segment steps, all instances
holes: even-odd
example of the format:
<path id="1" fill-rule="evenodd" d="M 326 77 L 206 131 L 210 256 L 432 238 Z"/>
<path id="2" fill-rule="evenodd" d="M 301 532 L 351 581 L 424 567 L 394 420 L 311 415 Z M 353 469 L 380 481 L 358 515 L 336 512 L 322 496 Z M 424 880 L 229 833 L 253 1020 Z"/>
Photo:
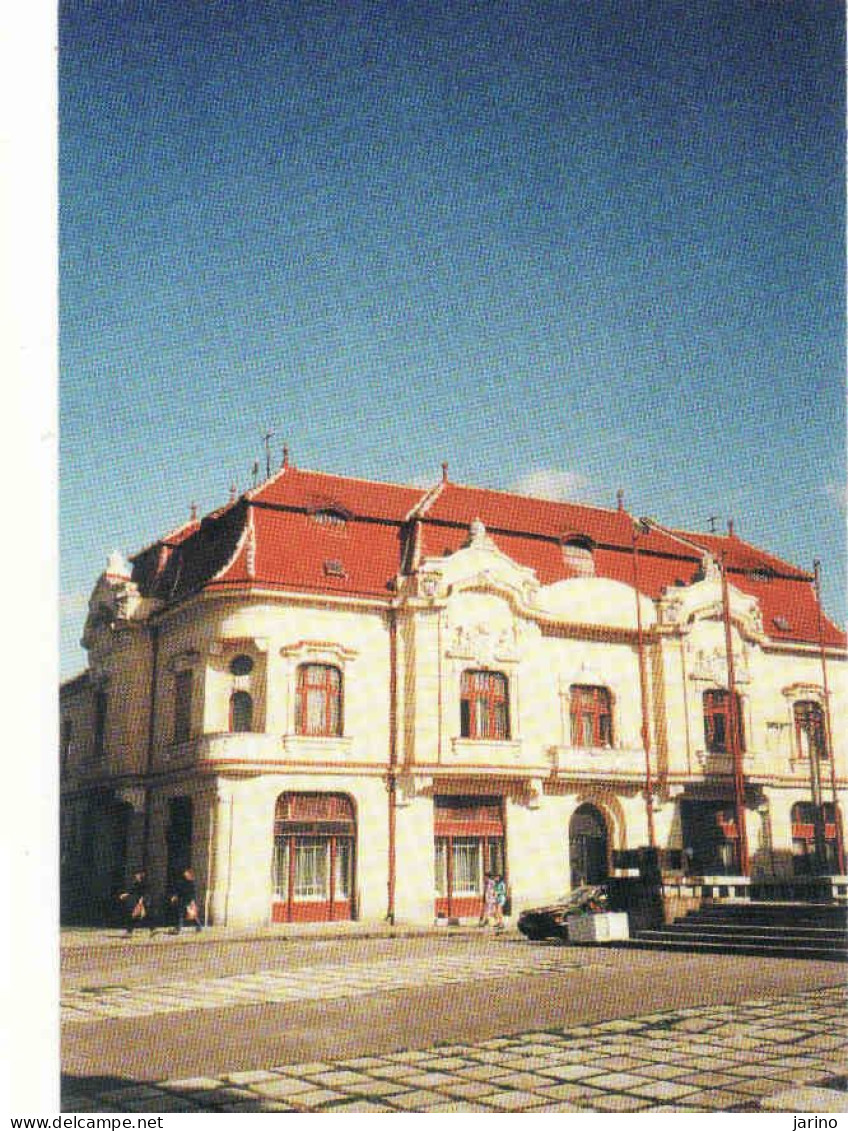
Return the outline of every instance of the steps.
<path id="1" fill-rule="evenodd" d="M 707 905 L 662 928 L 636 930 L 628 945 L 639 948 L 722 954 L 753 955 L 848 962 L 848 910 L 845 906 L 787 903 L 716 904 Z"/>

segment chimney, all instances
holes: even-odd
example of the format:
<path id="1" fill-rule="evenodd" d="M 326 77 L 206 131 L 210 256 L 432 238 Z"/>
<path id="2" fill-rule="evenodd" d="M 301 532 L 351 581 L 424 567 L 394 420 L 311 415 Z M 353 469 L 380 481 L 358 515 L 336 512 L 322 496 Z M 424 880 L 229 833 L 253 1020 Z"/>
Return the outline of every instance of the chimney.
<path id="1" fill-rule="evenodd" d="M 617 502 L 617 509 L 620 513 L 624 511 L 624 493 L 622 489 L 619 489 L 616 494 Z"/>
<path id="2" fill-rule="evenodd" d="M 448 461 L 443 461 L 441 466 L 442 468 L 442 481 L 447 484 L 448 481 Z"/>

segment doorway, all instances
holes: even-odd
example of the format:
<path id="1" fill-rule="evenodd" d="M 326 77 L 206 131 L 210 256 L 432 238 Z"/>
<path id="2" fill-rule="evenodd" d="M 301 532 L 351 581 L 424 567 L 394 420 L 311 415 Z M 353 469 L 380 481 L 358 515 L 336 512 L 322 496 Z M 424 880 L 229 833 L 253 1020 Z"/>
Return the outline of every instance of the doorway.
<path id="1" fill-rule="evenodd" d="M 608 850 L 608 836 L 606 822 L 600 810 L 590 803 L 584 803 L 577 808 L 571 819 L 569 827 L 569 851 L 572 888 L 584 885 L 603 884 L 609 876 Z"/>

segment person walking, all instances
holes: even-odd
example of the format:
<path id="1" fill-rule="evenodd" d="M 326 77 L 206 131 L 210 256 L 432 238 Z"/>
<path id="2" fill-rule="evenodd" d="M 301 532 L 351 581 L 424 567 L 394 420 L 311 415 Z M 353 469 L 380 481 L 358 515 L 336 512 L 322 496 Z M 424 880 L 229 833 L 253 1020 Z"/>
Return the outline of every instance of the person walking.
<path id="1" fill-rule="evenodd" d="M 145 870 L 139 870 L 133 874 L 133 878 L 126 891 L 120 893 L 118 898 L 123 904 L 126 917 L 126 936 L 132 937 L 134 929 L 142 924 L 145 919 L 149 919 L 149 894 Z M 151 936 L 155 934 L 155 927 L 149 922 Z"/>
<path id="2" fill-rule="evenodd" d="M 495 883 L 495 879 L 491 872 L 487 872 L 484 879 L 483 896 L 483 906 L 478 926 L 488 926 L 496 911 Z"/>
<path id="3" fill-rule="evenodd" d="M 506 903 L 507 895 L 506 885 L 502 875 L 498 875 L 495 879 L 494 886 L 494 894 L 495 904 L 494 909 L 495 925 L 494 930 L 501 933 L 504 929 L 504 907 Z"/>
<path id="4" fill-rule="evenodd" d="M 202 928 L 200 921 L 196 893 L 195 877 L 192 868 L 186 868 L 178 879 L 175 885 L 175 892 L 171 898 L 171 903 L 176 905 L 177 917 L 173 934 L 180 934 L 183 925 L 187 922 L 191 922 L 198 934 Z"/>

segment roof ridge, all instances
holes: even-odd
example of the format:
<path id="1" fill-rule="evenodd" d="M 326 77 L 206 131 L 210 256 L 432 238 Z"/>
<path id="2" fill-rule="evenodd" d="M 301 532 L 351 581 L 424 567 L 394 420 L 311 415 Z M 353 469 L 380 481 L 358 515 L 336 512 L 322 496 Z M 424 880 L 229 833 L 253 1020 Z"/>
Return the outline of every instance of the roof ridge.
<path id="1" fill-rule="evenodd" d="M 275 481 L 286 469 L 290 472 L 299 472 L 305 474 L 337 479 L 347 482 L 362 483 L 374 486 L 381 486 L 392 487 L 399 490 L 428 490 L 414 485 L 394 482 L 360 476 L 353 476 L 307 468 L 296 467 L 289 464 L 288 468 L 281 468 L 277 473 L 249 492 L 250 496 L 263 489 Z"/>
<path id="2" fill-rule="evenodd" d="M 138 550 L 128 556 L 128 561 L 134 561 L 149 550 L 158 545 L 166 543 L 176 535 L 181 533 L 189 527 L 194 526 L 199 528 L 202 520 L 197 518 L 190 518 L 176 527 L 172 528 L 165 534 L 152 540 L 144 545 Z"/>
<path id="3" fill-rule="evenodd" d="M 472 486 L 467 484 L 461 484 L 450 481 L 446 485 L 456 487 L 463 490 L 482 491 L 497 494 L 502 494 L 514 498 L 546 503 L 558 506 L 569 506 L 600 511 L 609 514 L 616 514 L 620 512 L 618 507 L 603 507 L 597 504 L 587 503 L 577 501 L 549 499 L 544 497 L 525 494 L 503 488 L 483 487 Z"/>

